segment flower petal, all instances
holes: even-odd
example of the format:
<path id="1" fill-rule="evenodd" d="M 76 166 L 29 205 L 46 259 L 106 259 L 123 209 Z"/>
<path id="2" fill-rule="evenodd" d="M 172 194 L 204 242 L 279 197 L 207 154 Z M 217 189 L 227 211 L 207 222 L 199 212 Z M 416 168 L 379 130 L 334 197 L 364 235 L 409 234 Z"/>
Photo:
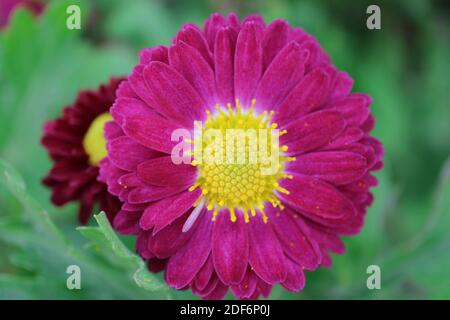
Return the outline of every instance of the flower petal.
<path id="1" fill-rule="evenodd" d="M 334 99 L 344 97 L 350 94 L 354 82 L 352 78 L 345 72 L 339 71 L 337 74 L 335 81 L 333 85 L 333 89 L 331 90 L 330 99 Z"/>
<path id="2" fill-rule="evenodd" d="M 175 186 L 163 187 L 147 185 L 143 185 L 138 187 L 137 187 L 130 191 L 128 195 L 128 201 L 132 204 L 141 204 L 156 201 L 173 195 L 181 192 L 186 189 L 186 186 Z"/>
<path id="3" fill-rule="evenodd" d="M 167 118 L 182 125 L 187 128 L 192 128 L 194 120 L 203 120 L 206 106 L 204 101 L 197 92 L 185 78 L 173 68 L 160 62 L 153 62 L 143 70 L 145 80 L 148 86 L 157 111 Z"/>
<path id="4" fill-rule="evenodd" d="M 258 217 L 253 219 L 248 225 L 249 232 L 250 246 L 249 262 L 256 274 L 267 283 L 272 284 L 284 281 L 287 273 L 284 254 L 280 244 L 272 229 L 270 224 L 265 223 Z"/>
<path id="5" fill-rule="evenodd" d="M 215 69 L 215 77 L 218 97 L 223 106 L 229 103 L 234 104 L 234 63 L 235 47 L 236 33 L 231 27 L 224 27 L 218 31 L 215 43 L 214 55 Z"/>
<path id="6" fill-rule="evenodd" d="M 280 193 L 279 196 L 283 201 L 301 212 L 309 216 L 316 216 L 328 219 L 339 219 L 353 213 L 353 207 L 349 200 L 336 189 L 330 185 L 315 178 L 306 176 L 294 175 L 293 179 L 285 179 L 280 182 L 281 186 L 289 191 L 289 194 Z"/>
<path id="7" fill-rule="evenodd" d="M 206 103 L 209 106 L 213 106 L 217 101 L 216 97 L 214 73 L 210 65 L 195 48 L 183 42 L 179 42 L 178 44 L 174 45 L 169 48 L 169 57 L 170 65 L 176 69 L 197 91 Z"/>
<path id="8" fill-rule="evenodd" d="M 214 13 L 209 16 L 209 18 L 205 21 L 204 28 L 204 32 L 209 46 L 211 50 L 215 51 L 215 43 L 217 34 L 221 28 L 227 24 L 225 18 L 219 13 Z"/>
<path id="9" fill-rule="evenodd" d="M 359 141 L 360 140 L 364 137 L 364 132 L 360 129 L 356 127 L 346 127 L 339 136 L 338 136 L 326 146 L 322 149 L 327 150 L 338 150 L 343 149 L 355 142 Z"/>
<path id="10" fill-rule="evenodd" d="M 251 21 L 244 24 L 237 38 L 234 69 L 235 73 L 234 85 L 235 89 L 235 97 L 240 100 L 241 104 L 245 106 L 249 106 L 253 97 L 253 94 L 256 88 L 262 73 L 263 56 L 262 45 L 262 26 L 253 21 Z"/>
<path id="11" fill-rule="evenodd" d="M 165 277 L 169 286 L 179 289 L 183 288 L 192 282 L 192 280 L 206 261 L 211 251 L 212 223 L 210 215 L 205 212 L 197 221 L 198 225 L 196 232 L 194 232 L 188 243 L 184 246 L 174 255 L 169 260 L 167 266 Z"/>
<path id="12" fill-rule="evenodd" d="M 175 39 L 174 43 L 178 43 L 183 42 L 195 48 L 210 65 L 213 66 L 212 57 L 208 47 L 208 44 L 200 29 L 195 25 L 190 23 L 186 23 L 178 33 Z"/>
<path id="13" fill-rule="evenodd" d="M 330 151 L 328 152 L 313 152 L 298 156 L 294 162 L 288 164 L 287 171 L 311 176 L 337 185 L 347 184 L 360 178 L 364 175 L 367 169 L 366 159 L 362 155 L 352 152 Z"/>
<path id="14" fill-rule="evenodd" d="M 211 254 L 205 263 L 197 274 L 195 278 L 195 285 L 198 290 L 204 290 L 209 282 L 213 273 L 214 269 L 214 265 L 213 261 L 212 256 Z"/>
<path id="15" fill-rule="evenodd" d="M 306 74 L 303 78 L 292 90 L 284 101 L 280 104 L 274 117 L 274 121 L 277 122 L 290 121 L 317 109 L 324 103 L 328 93 L 329 87 L 329 77 L 324 68 L 317 68 Z"/>
<path id="16" fill-rule="evenodd" d="M 141 100 L 138 98 L 121 97 L 117 98 L 110 110 L 111 114 L 118 125 L 123 126 L 125 118 L 132 116 L 140 117 L 143 116 L 147 116 L 151 117 L 156 115 L 155 111 L 153 110 Z"/>
<path id="17" fill-rule="evenodd" d="M 343 113 L 343 115 L 347 122 L 348 126 L 361 126 L 368 117 L 370 113 L 369 107 L 371 103 L 371 99 L 368 95 L 362 94 L 358 94 L 354 93 L 342 99 L 334 101 L 326 107 L 338 110 Z"/>
<path id="18" fill-rule="evenodd" d="M 141 213 L 142 212 L 135 212 L 123 210 L 120 210 L 115 217 L 113 223 L 114 227 L 119 233 L 124 234 L 137 234 L 139 231 L 139 220 Z"/>
<path id="19" fill-rule="evenodd" d="M 191 192 L 187 191 L 161 200 L 150 205 L 146 208 L 139 222 L 141 229 L 147 230 L 154 228 L 153 234 L 155 234 L 178 218 L 192 208 L 194 204 L 199 198 L 201 195 L 201 190 L 198 189 Z"/>
<path id="20" fill-rule="evenodd" d="M 309 238 L 309 235 L 305 234 L 296 224 L 293 217 L 294 214 L 288 207 L 281 211 L 276 208 L 271 208 L 266 210 L 269 218 L 269 222 L 272 226 L 287 256 L 288 256 L 298 264 L 308 270 L 315 270 L 320 265 L 321 259 L 321 255 L 318 247 L 314 240 Z"/>
<path id="21" fill-rule="evenodd" d="M 154 61 L 158 61 L 162 62 L 166 64 L 168 63 L 168 48 L 164 46 L 156 46 L 158 47 L 143 48 L 139 54 L 139 59 L 141 64 L 145 65 L 149 64 Z"/>
<path id="22" fill-rule="evenodd" d="M 108 143 L 108 155 L 111 162 L 116 166 L 124 170 L 132 171 L 136 169 L 136 166 L 140 163 L 152 158 L 156 157 L 162 153 L 160 153 L 149 149 L 137 143 L 133 140 L 125 136 L 122 136 L 113 140 Z"/>
<path id="23" fill-rule="evenodd" d="M 217 220 L 214 224 L 212 243 L 212 252 L 215 269 L 220 279 L 227 285 L 237 284 L 242 281 L 248 264 L 249 246 L 247 227 L 241 215 L 236 222 L 231 222 L 229 218 L 228 212 L 222 212 L 218 215 Z"/>
<path id="24" fill-rule="evenodd" d="M 243 279 L 238 285 L 232 286 L 231 285 L 231 289 L 234 295 L 239 299 L 249 299 L 255 291 L 257 284 L 257 277 L 253 271 L 249 268 L 248 268 Z"/>
<path id="25" fill-rule="evenodd" d="M 265 72 L 256 90 L 255 95 L 257 105 L 262 107 L 265 110 L 275 108 L 301 79 L 303 77 L 304 69 L 304 64 L 308 54 L 308 51 L 301 51 L 299 45 L 295 42 L 289 42 L 274 59 Z"/>
<path id="26" fill-rule="evenodd" d="M 340 113 L 335 111 L 326 110 L 316 112 L 291 122 L 282 129 L 287 129 L 287 134 L 280 137 L 280 143 L 289 147 L 287 153 L 293 155 L 304 153 L 318 148 L 327 144 L 340 134 L 345 129 L 345 122 Z"/>
<path id="27" fill-rule="evenodd" d="M 133 115 L 124 119 L 123 129 L 126 134 L 131 138 L 142 145 L 155 150 L 169 154 L 171 154 L 174 147 L 178 142 L 171 140 L 172 134 L 175 130 L 179 129 L 177 125 L 158 116 L 152 116 L 148 115 L 144 116 L 137 116 Z"/>
<path id="28" fill-rule="evenodd" d="M 303 271 L 301 267 L 294 262 L 289 259 L 285 259 L 287 260 L 287 276 L 285 281 L 281 283 L 282 286 L 288 290 L 293 292 L 297 292 L 302 291 L 305 285 L 305 276 Z"/>
<path id="29" fill-rule="evenodd" d="M 171 156 L 166 156 L 148 160 L 138 165 L 137 170 L 138 177 L 143 181 L 148 184 L 159 186 L 187 186 L 191 185 L 195 182 L 197 175 L 197 169 L 193 166 L 189 164 L 173 164 Z"/>
<path id="30" fill-rule="evenodd" d="M 187 213 L 182 216 L 176 219 L 171 223 L 157 233 L 153 235 L 151 243 L 149 247 L 152 253 L 157 257 L 161 259 L 168 258 L 173 255 L 188 241 L 192 234 L 195 230 L 195 228 L 190 229 L 188 232 L 182 232 L 182 228 L 189 213 Z"/>
<path id="31" fill-rule="evenodd" d="M 264 31 L 262 43 L 264 55 L 264 62 L 263 64 L 264 70 L 269 66 L 272 61 L 286 44 L 288 41 L 290 28 L 288 23 L 281 19 L 276 19 L 270 23 Z"/>

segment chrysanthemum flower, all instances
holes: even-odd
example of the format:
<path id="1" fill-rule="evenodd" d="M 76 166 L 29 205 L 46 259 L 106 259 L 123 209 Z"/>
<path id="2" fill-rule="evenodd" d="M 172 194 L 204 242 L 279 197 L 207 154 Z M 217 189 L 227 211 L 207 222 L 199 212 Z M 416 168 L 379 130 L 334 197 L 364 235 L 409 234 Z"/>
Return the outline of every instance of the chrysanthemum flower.
<path id="1" fill-rule="evenodd" d="M 96 90 L 81 91 L 78 95 L 74 104 L 65 108 L 61 117 L 47 122 L 44 126 L 44 132 L 41 142 L 46 147 L 53 162 L 53 166 L 47 176 L 43 179 L 43 183 L 52 189 L 51 199 L 54 204 L 60 206 L 72 201 L 80 202 L 79 211 L 79 223 L 86 224 L 91 215 L 94 205 L 98 203 L 101 210 L 105 211 L 111 222 L 120 207 L 120 201 L 114 196 L 107 192 L 107 187 L 104 182 L 97 181 L 99 170 L 98 162 L 106 156 L 106 142 L 104 134 L 104 124 L 112 119 L 109 111 L 115 99 L 115 92 L 122 79 L 113 78 L 106 84 L 102 85 Z"/>
<path id="2" fill-rule="evenodd" d="M 279 283 L 289 291 L 301 291 L 305 283 L 304 271 L 331 265 L 330 252 L 343 253 L 345 248 L 339 236 L 357 234 L 362 226 L 365 213 L 373 198 L 368 190 L 378 182 L 370 173 L 382 167 L 382 145 L 369 134 L 375 124 L 369 108 L 372 99 L 363 93 L 351 93 L 353 81 L 347 74 L 336 69 L 313 37 L 281 20 L 275 20 L 267 26 L 260 16 L 250 16 L 240 22 L 234 14 L 225 17 L 215 13 L 207 20 L 203 29 L 191 24 L 184 25 L 170 45 L 144 49 L 140 56 L 140 63 L 118 89 L 116 102 L 111 110 L 115 122 L 108 124 L 108 156 L 101 164 L 100 177 L 107 182 L 109 191 L 125 202 L 113 223 L 120 233 L 137 235 L 137 251 L 149 264 L 151 270 L 165 270 L 165 279 L 170 286 L 177 289 L 191 288 L 193 292 L 206 299 L 221 299 L 229 289 L 237 298 L 255 298 L 268 295 L 273 285 Z M 207 147 L 208 143 L 195 134 L 196 127 L 223 131 L 229 129 L 277 129 L 278 142 L 275 146 L 278 166 L 272 174 L 261 174 L 261 163 L 207 163 L 196 158 L 194 149 L 192 163 L 175 164 L 171 157 L 179 142 L 171 139 L 176 129 L 183 128 L 194 138 L 184 140 L 185 144 Z M 245 151 L 245 161 L 253 155 Z"/>
<path id="3" fill-rule="evenodd" d="M 44 1 L 36 0 L 0 0 L 0 29 L 8 25 L 10 18 L 12 14 L 18 7 L 22 7 L 27 9 L 31 12 L 36 15 L 40 14 L 43 10 L 45 6 Z"/>

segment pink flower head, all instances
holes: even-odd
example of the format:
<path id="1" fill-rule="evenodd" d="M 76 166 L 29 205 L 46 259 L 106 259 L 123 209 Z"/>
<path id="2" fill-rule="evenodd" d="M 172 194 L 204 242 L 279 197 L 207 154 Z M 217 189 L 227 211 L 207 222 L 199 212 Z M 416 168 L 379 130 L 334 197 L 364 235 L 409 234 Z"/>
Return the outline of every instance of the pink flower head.
<path id="1" fill-rule="evenodd" d="M 362 226 L 367 208 L 374 198 L 368 190 L 378 182 L 370 173 L 382 167 L 383 146 L 369 134 L 375 124 L 369 108 L 372 99 L 363 93 L 351 93 L 353 81 L 345 72 L 337 70 L 312 36 L 282 20 L 276 20 L 267 25 L 260 16 L 252 15 L 240 22 L 234 13 L 226 17 L 213 13 L 202 29 L 192 24 L 185 24 L 169 47 L 161 46 L 142 50 L 139 63 L 118 89 L 117 98 L 111 112 L 115 121 L 108 124 L 108 156 L 101 164 L 100 174 L 111 193 L 118 196 L 124 203 L 113 224 L 120 233 L 137 235 L 137 251 L 149 264 L 151 270 L 165 270 L 165 278 L 169 286 L 178 289 L 191 288 L 194 293 L 206 299 L 222 299 L 229 289 L 237 298 L 250 299 L 269 295 L 272 286 L 278 283 L 289 291 L 301 291 L 305 284 L 304 272 L 331 265 L 330 252 L 341 254 L 345 248 L 339 236 L 357 234 Z M 213 129 L 220 133 L 230 129 L 269 129 L 276 133 L 274 152 L 277 165 L 272 173 L 263 175 L 260 171 L 262 164 L 249 162 L 253 154 L 245 149 L 244 164 L 201 162 L 195 154 L 195 148 L 200 145 L 206 149 L 210 144 L 195 134 L 196 128 Z M 173 141 L 172 134 L 182 127 L 191 136 L 182 143 L 195 146 L 191 163 L 173 163 L 173 152 L 180 141 Z"/>

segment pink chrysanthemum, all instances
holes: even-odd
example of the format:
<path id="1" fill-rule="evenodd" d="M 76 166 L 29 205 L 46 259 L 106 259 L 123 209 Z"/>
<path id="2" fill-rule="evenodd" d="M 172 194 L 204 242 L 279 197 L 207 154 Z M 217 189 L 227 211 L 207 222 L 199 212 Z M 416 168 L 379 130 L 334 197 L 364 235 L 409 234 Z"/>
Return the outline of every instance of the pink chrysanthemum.
<path id="1" fill-rule="evenodd" d="M 345 72 L 338 71 L 313 37 L 281 20 L 276 20 L 267 26 L 260 16 L 250 16 L 240 22 L 233 13 L 226 18 L 214 13 L 206 22 L 203 30 L 192 24 L 185 24 L 168 48 L 163 46 L 144 49 L 140 56 L 140 63 L 118 89 L 116 101 L 111 111 L 115 121 L 107 124 L 108 156 L 101 164 L 100 177 L 107 182 L 109 191 L 125 202 L 113 223 L 120 233 L 137 235 L 137 251 L 149 264 L 151 270 L 165 270 L 165 279 L 171 287 L 178 289 L 191 288 L 193 292 L 206 299 L 221 299 L 230 288 L 237 298 L 255 298 L 269 295 L 272 285 L 279 283 L 289 291 L 301 291 L 305 282 L 304 271 L 331 265 L 330 252 L 343 253 L 345 248 L 339 236 L 357 234 L 362 226 L 366 209 L 374 199 L 368 190 L 378 182 L 370 173 L 382 167 L 382 144 L 368 134 L 375 124 L 369 108 L 372 99 L 365 94 L 351 93 L 353 81 Z M 269 175 L 260 175 L 261 164 L 211 164 L 199 161 L 194 154 L 192 164 L 175 164 L 170 156 L 179 141 L 172 141 L 172 133 L 183 127 L 195 138 L 183 140 L 186 144 L 207 147 L 208 143 L 195 136 L 195 127 L 218 130 L 235 129 L 278 129 L 279 142 L 274 148 L 278 153 L 276 171 Z"/>
<path id="2" fill-rule="evenodd" d="M 95 204 L 99 203 L 101 210 L 105 211 L 111 221 L 120 208 L 120 201 L 114 196 L 107 192 L 107 188 L 104 182 L 97 181 L 99 169 L 98 164 L 106 155 L 106 141 L 104 135 L 104 124 L 112 119 L 109 111 L 115 99 L 115 92 L 122 79 L 113 78 L 106 84 L 102 85 L 96 90 L 88 90 L 80 92 L 74 104 L 65 108 L 61 117 L 47 122 L 44 126 L 44 132 L 41 142 L 46 147 L 53 162 L 53 167 L 43 181 L 44 185 L 52 189 L 51 199 L 54 204 L 60 206 L 72 201 L 76 201 L 80 203 L 78 218 L 81 224 L 85 224 L 91 216 Z"/>
<path id="3" fill-rule="evenodd" d="M 36 0 L 0 0 L 0 29 L 7 26 L 12 14 L 17 8 L 22 7 L 27 9 L 35 15 L 39 15 L 43 10 L 45 6 L 44 1 Z"/>

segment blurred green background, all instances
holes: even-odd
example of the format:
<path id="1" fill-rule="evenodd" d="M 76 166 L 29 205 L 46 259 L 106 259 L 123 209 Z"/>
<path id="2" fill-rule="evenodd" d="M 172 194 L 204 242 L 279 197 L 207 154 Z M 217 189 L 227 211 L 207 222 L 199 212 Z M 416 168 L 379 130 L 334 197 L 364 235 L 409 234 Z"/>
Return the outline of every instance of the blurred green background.
<path id="1" fill-rule="evenodd" d="M 374 134 L 386 147 L 385 169 L 376 174 L 381 183 L 375 190 L 376 199 L 368 214 L 365 227 L 360 235 L 346 239 L 347 254 L 334 257 L 334 267 L 307 274 L 307 284 L 303 293 L 288 293 L 276 286 L 270 299 L 433 299 L 450 299 L 450 164 L 447 160 L 450 154 L 450 10 L 448 1 L 403 0 L 391 1 L 296 1 L 292 0 L 260 1 L 91 0 L 47 1 L 46 11 L 37 18 L 24 9 L 16 11 L 9 25 L 0 32 L 0 299 L 105 299 L 109 298 L 138 299 L 193 298 L 189 292 L 177 292 L 166 288 L 160 275 L 150 275 L 133 253 L 133 239 L 122 237 L 118 239 L 101 217 L 89 227 L 76 230 L 76 205 L 58 209 L 49 204 L 49 191 L 41 187 L 40 180 L 51 166 L 46 152 L 39 144 L 43 122 L 60 114 L 62 106 L 72 103 L 79 89 L 95 87 L 113 75 L 127 75 L 136 62 L 140 48 L 169 43 L 184 22 L 194 22 L 201 25 L 211 12 L 237 12 L 241 18 L 250 13 L 261 13 L 267 22 L 280 17 L 314 35 L 329 54 L 338 68 L 347 71 L 355 80 L 354 91 L 368 92 L 373 98 L 372 110 L 378 120 Z M 78 3 L 82 9 L 83 28 L 79 31 L 66 29 L 66 6 Z M 82 290 L 69 291 L 66 287 L 66 267 L 75 263 L 82 268 Z M 382 29 L 371 31 L 366 28 L 366 9 L 371 3 L 380 5 Z M 366 268 L 373 264 L 381 266 L 382 290 L 368 290 Z"/>

